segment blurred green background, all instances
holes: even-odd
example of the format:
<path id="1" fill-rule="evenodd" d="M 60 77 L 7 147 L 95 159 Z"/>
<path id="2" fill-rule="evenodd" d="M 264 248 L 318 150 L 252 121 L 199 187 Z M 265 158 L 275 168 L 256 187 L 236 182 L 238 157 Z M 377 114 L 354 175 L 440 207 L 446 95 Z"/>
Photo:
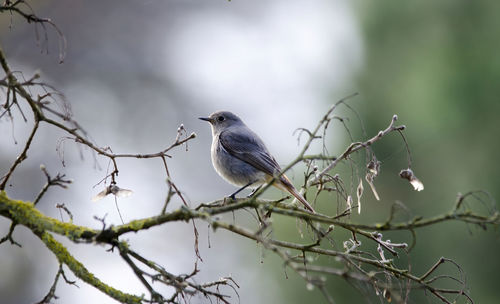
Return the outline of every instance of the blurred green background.
<path id="1" fill-rule="evenodd" d="M 350 103 L 359 111 L 369 136 L 386 127 L 394 113 L 407 128 L 406 134 L 412 154 L 414 172 L 425 184 L 424 192 L 416 192 L 397 175 L 407 165 L 404 145 L 397 133 L 389 136 L 372 147 L 381 163 L 381 175 L 374 181 L 382 200 L 376 202 L 365 183 L 363 214 L 351 216 L 353 222 L 384 221 L 394 201 L 403 202 L 412 213 L 398 213 L 398 219 L 405 220 L 415 215 L 428 217 L 450 211 L 458 194 L 480 189 L 488 191 L 495 200 L 500 196 L 497 158 L 500 134 L 500 17 L 500 1 L 419 1 L 321 1 L 305 4 L 300 1 L 203 3 L 192 1 L 84 1 L 33 3 L 34 10 L 54 20 L 68 38 L 68 55 L 64 65 L 57 65 L 57 36 L 49 30 L 49 55 L 41 55 L 34 41 L 33 27 L 5 13 L 0 14 L 0 42 L 15 69 L 42 70 L 43 77 L 67 95 L 77 117 L 99 141 L 125 151 L 150 152 L 162 146 L 158 141 L 175 136 L 176 127 L 181 122 L 200 136 L 187 154 L 178 153 L 172 162 L 174 177 L 194 202 L 220 198 L 233 189 L 217 177 L 209 163 L 208 151 L 210 135 L 207 127 L 194 119 L 223 107 L 243 113 L 274 152 L 289 142 L 295 150 L 287 147 L 277 158 L 284 164 L 296 154 L 295 140 L 290 135 L 295 127 L 311 127 L 330 104 L 353 92 L 361 93 Z M 242 303 L 321 303 L 325 300 L 317 290 L 307 291 L 304 282 L 289 270 L 287 279 L 280 259 L 245 240 L 219 231 L 212 236 L 213 248 L 202 242 L 202 280 L 212 280 L 231 272 L 241 286 Z M 409 257 L 415 274 L 423 273 L 442 256 L 451 258 L 463 267 L 472 298 L 478 303 L 498 303 L 500 274 L 498 231 L 451 222 L 417 230 L 417 244 Z M 20 255 L 18 249 L 1 246 L 4 261 L 0 266 L 1 273 L 15 273 L 0 279 L 0 292 L 9 303 L 33 302 L 46 292 L 56 266 L 48 269 L 39 265 L 41 247 L 31 250 L 21 228 L 18 237 L 28 249 Z M 91 216 L 109 213 L 110 220 L 116 215 L 113 204 L 88 207 L 89 189 L 102 175 L 91 173 L 90 161 L 82 165 L 69 153 L 68 174 L 87 185 L 85 189 L 54 193 L 56 199 L 71 202 L 80 199 L 72 208 L 79 224 L 96 225 Z M 165 242 L 155 242 L 153 253 L 168 260 L 176 272 L 190 272 L 194 259 L 190 240 L 182 247 L 193 231 L 187 228 L 184 237 L 172 237 L 169 229 L 162 227 L 155 233 Z M 54 136 L 51 141 L 38 143 L 43 154 L 40 158 L 33 154 L 16 181 L 25 188 L 11 190 L 18 198 L 31 199 L 43 181 L 36 173 L 41 161 L 54 170 L 60 163 L 54 149 Z M 369 289 L 364 295 L 341 278 L 328 278 L 328 287 L 337 303 L 379 303 Z M 296 237 L 297 223 L 276 216 L 275 235 L 292 239 Z M 82 260 L 88 257 L 93 271 L 104 271 L 101 249 L 97 248 L 94 255 L 76 246 L 72 248 Z M 281 113 L 283 141 L 266 134 L 269 113 Z M 141 165 L 138 169 L 122 169 L 124 179 L 140 194 L 141 186 L 134 175 L 127 179 L 127 172 L 141 173 L 155 170 Z M 61 286 L 61 303 L 94 290 Z M 6 148 L 13 143 L 9 141 L 2 144 L 0 163 L 3 171 L 17 153 Z M 145 206 L 138 211 L 132 204 L 123 204 L 123 214 L 146 216 L 145 210 L 158 211 L 158 206 Z M 415 290 L 410 297 L 410 303 L 439 303 L 436 299 Z M 328 151 L 338 155 L 349 142 L 346 136 L 338 136 Z M 158 189 L 151 181 L 163 182 L 162 174 L 143 178 L 149 182 L 144 191 L 152 193 Z M 409 233 L 387 233 L 393 242 L 411 240 Z M 123 274 L 110 284 L 135 291 L 136 281 L 121 287 Z M 350 123 L 357 139 L 363 137 L 352 113 Z M 338 249 L 350 235 L 335 231 Z M 162 202 L 164 192 L 140 203 Z M 332 44 L 331 48 L 313 49 L 313 43 Z M 339 172 L 349 177 L 349 166 L 339 166 Z M 42 207 L 50 216 L 59 216 L 53 208 Z M 247 67 L 261 68 L 262 73 L 247 73 Z M 315 92 L 302 95 L 293 88 Z M 261 48 L 263 53 L 244 61 Z M 446 267 L 447 272 L 456 273 L 454 267 Z M 105 296 L 94 301 L 112 301 Z M 300 180 L 301 174 L 297 169 L 293 174 Z M 10 124 L 3 123 L 4 130 L 10 130 Z M 398 266 L 404 267 L 405 255 Z M 54 263 L 53 258 L 45 253 L 46 258 Z M 197 169 L 196 177 L 188 172 Z M 9 227 L 4 220 L 1 227 Z"/>
<path id="2" fill-rule="evenodd" d="M 500 3 L 493 1 L 410 1 L 396 4 L 386 1 L 359 6 L 366 46 L 366 67 L 359 79 L 360 89 L 366 98 L 366 113 L 397 112 L 408 127 L 407 132 L 412 150 L 416 174 L 420 175 L 426 187 L 422 194 L 405 197 L 403 193 L 398 197 L 419 214 L 428 215 L 449 209 L 455 199 L 456 194 L 481 189 L 488 191 L 496 199 L 500 197 L 498 165 L 497 160 L 500 130 L 500 57 L 497 52 L 500 47 L 500 22 L 496 15 L 500 10 Z M 451 257 L 462 266 L 466 272 L 473 299 L 478 303 L 495 303 L 499 296 L 498 286 L 500 263 L 498 256 L 500 249 L 498 230 L 485 232 L 477 228 L 459 224 L 448 223 L 419 231 L 417 249 L 411 254 L 415 269 L 421 270 L 439 256 Z M 373 127 L 384 122 L 384 115 L 365 115 L 367 123 Z M 389 180 L 384 186 L 389 191 L 394 188 Z M 396 169 L 391 161 L 388 169 Z"/>
<path id="3" fill-rule="evenodd" d="M 361 21 L 365 48 L 365 66 L 357 78 L 363 101 L 361 112 L 368 130 L 376 130 L 387 124 L 391 113 L 399 114 L 400 122 L 408 126 L 406 131 L 412 153 L 414 171 L 426 185 L 422 193 L 406 191 L 396 177 L 386 176 L 404 167 L 404 152 L 400 139 L 374 146 L 378 158 L 382 160 L 382 176 L 377 182 L 382 198 L 403 201 L 416 214 L 430 216 L 450 210 L 458 194 L 480 189 L 488 191 L 496 200 L 500 194 L 497 156 L 500 143 L 500 55 L 500 21 L 497 17 L 500 10 L 500 3 L 493 1 L 408 1 L 395 3 L 391 1 L 357 2 L 356 10 Z M 490 229 L 486 232 L 479 228 L 459 223 L 446 223 L 418 230 L 417 247 L 411 253 L 412 270 L 420 274 L 441 256 L 452 258 L 464 268 L 473 299 L 478 303 L 496 303 L 500 295 L 498 288 L 500 264 L 498 257 L 500 250 L 498 230 Z M 413 303 L 425 303 L 421 297 L 411 297 Z M 481 204 L 476 201 L 477 210 L 481 210 Z M 342 302 L 350 302 L 348 296 Z"/>

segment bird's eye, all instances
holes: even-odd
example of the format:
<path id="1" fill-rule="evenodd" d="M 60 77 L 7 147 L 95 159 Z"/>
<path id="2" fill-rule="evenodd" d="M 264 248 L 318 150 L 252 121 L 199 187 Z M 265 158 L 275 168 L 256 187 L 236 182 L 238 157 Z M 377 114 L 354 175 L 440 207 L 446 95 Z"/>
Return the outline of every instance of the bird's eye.
<path id="1" fill-rule="evenodd" d="M 221 122 L 225 120 L 224 116 L 219 116 L 218 119 L 219 122 Z"/>

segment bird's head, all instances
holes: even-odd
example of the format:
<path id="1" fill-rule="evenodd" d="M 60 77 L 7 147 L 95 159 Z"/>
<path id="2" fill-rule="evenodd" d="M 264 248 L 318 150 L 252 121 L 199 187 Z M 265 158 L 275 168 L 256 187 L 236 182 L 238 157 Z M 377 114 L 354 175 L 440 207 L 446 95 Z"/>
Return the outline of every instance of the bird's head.
<path id="1" fill-rule="evenodd" d="M 213 113 L 207 117 L 201 117 L 198 119 L 202 120 L 207 121 L 211 124 L 214 134 L 222 132 L 225 129 L 233 126 L 242 125 L 243 123 L 241 119 L 236 115 L 228 111 L 218 111 Z"/>

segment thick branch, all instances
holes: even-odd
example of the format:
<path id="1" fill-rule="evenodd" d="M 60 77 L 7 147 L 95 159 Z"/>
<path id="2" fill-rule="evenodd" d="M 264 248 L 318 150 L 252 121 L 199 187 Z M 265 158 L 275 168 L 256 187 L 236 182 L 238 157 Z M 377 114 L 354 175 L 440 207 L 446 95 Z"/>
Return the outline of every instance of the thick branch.
<path id="1" fill-rule="evenodd" d="M 142 298 L 137 296 L 125 293 L 110 286 L 101 281 L 86 269 L 84 265 L 73 257 L 64 246 L 54 239 L 50 233 L 46 232 L 36 232 L 36 234 L 53 254 L 55 255 L 59 262 L 59 263 L 67 265 L 70 270 L 79 278 L 83 281 L 118 301 L 124 303 L 129 303 L 138 304 L 142 302 Z"/>

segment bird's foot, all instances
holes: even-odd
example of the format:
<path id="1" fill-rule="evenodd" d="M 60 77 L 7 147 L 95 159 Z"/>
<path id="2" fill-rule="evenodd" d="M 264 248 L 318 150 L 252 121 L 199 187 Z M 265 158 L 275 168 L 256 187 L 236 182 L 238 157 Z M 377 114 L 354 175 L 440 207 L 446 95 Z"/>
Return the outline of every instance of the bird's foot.
<path id="1" fill-rule="evenodd" d="M 247 198 L 249 198 L 253 196 L 262 186 L 262 185 L 258 187 L 253 189 L 250 194 L 247 195 Z"/>
<path id="2" fill-rule="evenodd" d="M 223 201 L 223 205 L 227 205 L 236 201 L 236 199 L 235 195 L 229 195 L 231 196 L 224 197 Z"/>

